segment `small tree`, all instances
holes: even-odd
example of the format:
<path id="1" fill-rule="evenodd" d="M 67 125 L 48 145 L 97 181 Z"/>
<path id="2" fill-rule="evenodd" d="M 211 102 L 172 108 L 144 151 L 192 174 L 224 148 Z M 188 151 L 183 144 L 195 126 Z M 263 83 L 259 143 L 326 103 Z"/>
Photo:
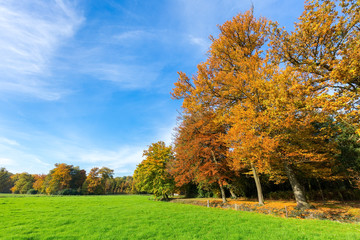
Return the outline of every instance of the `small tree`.
<path id="1" fill-rule="evenodd" d="M 134 183 L 137 191 L 144 192 L 153 193 L 157 198 L 160 197 L 163 199 L 168 199 L 169 195 L 173 193 L 175 185 L 173 179 L 168 172 L 167 167 L 168 162 L 173 158 L 172 146 L 167 147 L 164 142 L 160 141 L 159 142 L 151 144 L 148 149 L 144 151 L 143 156 L 147 157 L 137 166 L 137 167 L 134 173 Z"/>

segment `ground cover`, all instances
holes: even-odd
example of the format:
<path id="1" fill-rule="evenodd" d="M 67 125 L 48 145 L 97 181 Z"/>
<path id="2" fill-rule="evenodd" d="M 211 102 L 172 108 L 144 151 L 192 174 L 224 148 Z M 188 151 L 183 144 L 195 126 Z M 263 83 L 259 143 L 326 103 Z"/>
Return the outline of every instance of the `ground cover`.
<path id="1" fill-rule="evenodd" d="M 256 200 L 251 200 L 239 198 L 240 199 L 228 199 L 227 203 L 222 203 L 222 199 L 218 198 L 174 198 L 171 202 L 205 206 L 231 209 L 239 211 L 246 211 L 255 212 L 290 218 L 313 219 L 323 219 L 345 222 L 360 222 L 360 201 L 354 201 L 343 202 L 339 201 L 324 201 L 310 202 L 313 208 L 304 210 L 300 210 L 296 208 L 296 202 L 287 200 L 267 200 L 264 205 L 260 206 Z"/>
<path id="2" fill-rule="evenodd" d="M 148 196 L 115 196 L 28 196 L 0 195 L 0 239 L 266 239 L 360 239 L 360 224 L 354 224 L 314 220 L 289 219 L 268 215 L 264 215 L 252 212 L 247 212 L 228 210 L 167 202 L 150 201 Z"/>

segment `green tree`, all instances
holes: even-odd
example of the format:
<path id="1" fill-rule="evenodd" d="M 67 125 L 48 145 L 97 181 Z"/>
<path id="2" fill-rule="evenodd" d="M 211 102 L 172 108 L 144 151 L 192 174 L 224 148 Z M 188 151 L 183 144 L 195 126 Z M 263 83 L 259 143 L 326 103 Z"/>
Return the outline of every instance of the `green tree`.
<path id="1" fill-rule="evenodd" d="M 8 171 L 4 168 L 0 168 L 0 193 L 10 193 L 13 186 L 13 181 L 12 181 L 11 177 L 13 174 Z"/>
<path id="2" fill-rule="evenodd" d="M 11 188 L 11 191 L 14 193 L 26 194 L 28 191 L 29 190 L 33 188 L 33 184 L 35 181 L 34 177 L 32 175 L 25 172 L 24 173 L 12 175 L 11 179 L 12 178 L 14 182 L 14 187 Z"/>
<path id="3" fill-rule="evenodd" d="M 334 167 L 334 172 L 338 175 L 342 175 L 346 179 L 350 179 L 355 187 L 360 188 L 360 137 L 356 134 L 356 130 L 353 126 L 346 124 L 341 124 L 341 132 L 336 138 L 340 152 L 337 156 L 337 163 Z"/>
<path id="4" fill-rule="evenodd" d="M 140 192 L 144 192 L 153 193 L 157 198 L 161 197 L 161 199 L 168 199 L 169 195 L 173 193 L 175 186 L 174 180 L 169 173 L 167 168 L 167 164 L 174 158 L 173 155 L 172 147 L 170 146 L 167 147 L 164 142 L 160 141 L 159 142 L 151 144 L 148 149 L 144 151 L 143 155 L 145 158 L 137 167 L 134 173 L 134 180 L 135 188 Z"/>

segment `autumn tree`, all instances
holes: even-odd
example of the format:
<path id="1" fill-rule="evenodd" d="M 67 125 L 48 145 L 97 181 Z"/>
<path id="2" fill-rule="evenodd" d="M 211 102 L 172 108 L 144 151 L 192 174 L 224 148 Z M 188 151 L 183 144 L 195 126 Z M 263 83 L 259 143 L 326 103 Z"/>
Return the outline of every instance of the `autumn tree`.
<path id="1" fill-rule="evenodd" d="M 133 176 L 134 180 L 134 184 L 138 192 L 144 192 L 153 193 L 157 198 L 160 197 L 163 199 L 168 199 L 169 195 L 173 193 L 175 185 L 172 177 L 168 171 L 168 164 L 173 158 L 173 153 L 171 145 L 167 147 L 164 142 L 160 141 L 159 142 L 151 144 L 147 150 L 144 150 L 143 155 L 145 158 L 136 168 Z"/>
<path id="2" fill-rule="evenodd" d="M 360 68 L 359 47 L 360 7 L 358 2 L 349 0 L 328 1 L 324 0 L 310 0 L 305 2 L 305 9 L 295 26 L 295 30 L 290 33 L 274 24 L 270 44 L 272 60 L 278 64 L 283 64 L 284 73 L 280 74 L 279 80 L 283 77 L 285 81 L 291 81 L 291 85 L 283 92 L 290 93 L 291 99 L 283 94 L 285 100 L 282 104 L 286 110 L 281 113 L 280 105 L 276 109 L 277 113 L 286 117 L 285 123 L 288 128 L 282 128 L 286 132 L 280 131 L 278 138 L 280 144 L 277 150 L 278 154 L 284 153 L 278 158 L 283 158 L 284 166 L 293 188 L 298 205 L 308 206 L 304 194 L 301 190 L 292 168 L 302 169 L 309 172 L 317 173 L 319 177 L 326 177 L 331 175 L 329 163 L 333 163 L 336 148 L 331 140 L 333 136 L 340 128 L 329 128 L 331 124 L 325 122 L 335 121 L 333 125 L 350 124 L 358 128 L 359 118 L 359 74 Z M 300 166 L 297 164 L 308 162 L 312 163 Z M 314 125 L 321 126 L 321 129 L 315 129 Z M 295 103 L 296 95 L 300 96 Z M 314 168 L 316 161 L 318 170 Z M 293 105 L 289 106 L 289 100 Z M 312 168 L 305 168 L 312 165 Z"/>
<path id="3" fill-rule="evenodd" d="M 46 189 L 46 193 L 51 194 L 55 194 L 66 189 L 73 189 L 75 193 L 76 191 L 79 192 L 85 179 L 86 174 L 85 170 L 80 170 L 79 167 L 75 167 L 72 165 L 70 165 L 63 163 L 59 164 L 55 164 L 55 168 L 51 170 L 44 180 L 44 185 Z"/>
<path id="4" fill-rule="evenodd" d="M 48 184 L 46 189 L 46 193 L 51 194 L 53 194 L 61 190 L 70 188 L 71 175 L 70 174 L 70 165 L 64 164 L 66 163 L 63 163 L 59 164 L 55 164 L 55 168 L 51 170 L 48 176 L 49 176 Z"/>
<path id="5" fill-rule="evenodd" d="M 195 111 L 205 106 L 215 110 L 217 119 L 227 124 L 228 128 L 225 138 L 230 149 L 229 154 L 234 169 L 248 167 L 252 169 L 258 192 L 259 204 L 263 203 L 262 193 L 258 172 L 269 175 L 274 179 L 284 178 L 284 174 L 290 181 L 299 208 L 309 207 L 297 176 L 301 172 L 308 176 L 335 179 L 331 171 L 336 153 L 336 144 L 333 140 L 339 121 L 357 125 L 359 121 L 359 97 L 358 93 L 359 51 L 359 4 L 354 1 L 319 1 L 306 1 L 304 12 L 292 33 L 288 33 L 274 23 L 263 18 L 255 19 L 252 10 L 237 16 L 219 27 L 220 31 L 218 38 L 211 37 L 212 43 L 207 61 L 198 65 L 198 72 L 191 80 L 183 73 L 179 73 L 179 79 L 173 92 L 173 97 L 178 99 L 183 98 L 183 109 L 187 112 Z M 264 43 L 269 43 L 267 48 Z"/>
<path id="6" fill-rule="evenodd" d="M 279 169 L 283 168 L 290 182 L 299 208 L 309 208 L 301 182 L 298 180 L 297 173 L 302 172 L 306 177 L 336 179 L 331 170 L 335 162 L 335 156 L 337 153 L 336 142 L 332 139 L 338 128 L 333 123 L 332 114 L 325 109 L 321 109 L 317 102 L 318 92 L 313 88 L 317 88 L 312 83 L 311 79 L 305 74 L 294 74 L 286 69 L 273 80 L 277 86 L 276 93 L 269 98 L 268 114 L 270 119 L 271 136 L 276 142 L 276 146 L 273 158 L 271 164 Z"/>
<path id="7" fill-rule="evenodd" d="M 174 175 L 177 186 L 182 186 L 191 183 L 196 183 L 202 185 L 209 185 L 214 183 L 218 185 L 222 196 L 223 202 L 226 202 L 225 186 L 230 184 L 231 178 L 234 174 L 229 168 L 227 158 L 227 153 L 228 149 L 226 143 L 222 140 L 222 135 L 226 133 L 226 126 L 216 121 L 216 117 L 214 112 L 206 111 L 196 112 L 190 114 L 184 115 L 181 123 L 177 130 L 177 135 L 175 141 L 175 157 L 171 165 L 171 174 Z"/>
<path id="8" fill-rule="evenodd" d="M 272 56 L 283 63 L 294 74 L 307 74 L 312 81 L 315 91 L 318 91 L 319 95 L 317 100 L 321 103 L 323 109 L 331 111 L 336 121 L 351 124 L 356 128 L 359 135 L 360 97 L 360 7 L 359 1 L 353 0 L 336 0 L 332 1 L 324 0 L 307 0 L 305 3 L 305 9 L 299 20 L 295 25 L 295 30 L 291 32 L 286 31 L 286 29 L 274 25 L 271 44 Z"/>
<path id="9" fill-rule="evenodd" d="M 184 73 L 179 73 L 179 80 L 175 84 L 172 96 L 177 99 L 184 99 L 183 104 L 184 111 L 192 111 L 206 106 L 216 110 L 216 115 L 232 128 L 234 124 L 240 125 L 236 117 L 231 118 L 235 106 L 244 109 L 250 106 L 254 114 L 251 116 L 258 117 L 264 110 L 260 101 L 262 97 L 260 91 L 263 84 L 272 77 L 273 69 L 269 60 L 263 50 L 269 31 L 268 27 L 269 21 L 264 18 L 256 19 L 253 15 L 253 9 L 243 14 L 239 14 L 230 21 L 225 22 L 222 26 L 219 27 L 220 33 L 218 38 L 211 37 L 212 43 L 207 61 L 198 65 L 198 71 L 191 81 Z M 259 203 L 263 205 L 262 191 L 258 174 L 258 170 L 263 171 L 264 169 L 256 165 L 261 162 L 261 155 L 253 155 L 249 156 L 233 156 L 235 166 L 245 161 L 251 166 L 256 184 L 258 193 Z M 248 130 L 247 135 L 251 136 L 253 141 L 262 142 L 261 131 L 263 130 L 250 124 L 255 121 L 244 115 L 242 117 L 249 127 L 240 130 Z M 238 147 L 237 143 L 247 144 L 244 139 L 240 139 L 243 133 L 237 131 L 232 138 L 227 139 L 233 150 Z M 249 151 L 254 149 L 248 148 Z M 234 119 L 236 121 L 228 121 Z M 257 146 L 261 146 L 260 142 Z"/>
<path id="10" fill-rule="evenodd" d="M 109 191 L 111 187 L 110 182 L 109 180 L 113 178 L 113 170 L 106 167 L 98 168 L 99 167 L 95 167 L 90 170 L 90 171 L 84 183 L 83 187 L 88 194 L 95 194 L 99 195 L 101 194 L 105 194 Z"/>
<path id="11" fill-rule="evenodd" d="M 47 175 L 43 174 L 35 174 L 33 175 L 35 182 L 33 184 L 33 189 L 34 189 L 39 193 L 45 193 L 46 191 L 45 180 Z"/>

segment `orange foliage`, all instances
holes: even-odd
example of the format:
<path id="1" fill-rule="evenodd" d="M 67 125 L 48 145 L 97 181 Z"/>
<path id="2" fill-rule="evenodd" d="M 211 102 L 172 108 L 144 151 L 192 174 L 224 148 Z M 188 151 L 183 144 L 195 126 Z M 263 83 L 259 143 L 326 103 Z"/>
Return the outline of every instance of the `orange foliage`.
<path id="1" fill-rule="evenodd" d="M 35 182 L 33 184 L 33 189 L 37 190 L 39 192 L 44 192 L 45 190 L 44 181 L 45 183 L 46 174 L 34 174 L 33 176 L 35 180 Z"/>
<path id="2" fill-rule="evenodd" d="M 223 185 L 228 185 L 227 181 L 231 178 L 232 173 L 228 166 L 228 160 L 226 156 L 228 149 L 225 143 L 222 139 L 222 135 L 226 133 L 225 125 L 215 122 L 215 113 L 208 111 L 204 111 L 202 112 L 197 112 L 183 116 L 183 121 L 177 130 L 178 134 L 175 141 L 175 159 L 172 164 L 171 172 L 174 176 L 178 186 L 181 186 L 190 182 L 205 184 L 217 183 Z"/>

